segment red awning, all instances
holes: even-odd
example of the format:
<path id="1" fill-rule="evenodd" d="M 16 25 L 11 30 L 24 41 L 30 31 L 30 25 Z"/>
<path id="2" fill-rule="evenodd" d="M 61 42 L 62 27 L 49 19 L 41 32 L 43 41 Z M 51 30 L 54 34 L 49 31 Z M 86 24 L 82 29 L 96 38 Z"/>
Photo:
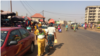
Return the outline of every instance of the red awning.
<path id="1" fill-rule="evenodd" d="M 40 19 L 40 22 L 43 22 L 43 19 Z"/>
<path id="2" fill-rule="evenodd" d="M 54 19 L 50 19 L 48 23 L 53 23 L 54 24 L 55 23 Z"/>

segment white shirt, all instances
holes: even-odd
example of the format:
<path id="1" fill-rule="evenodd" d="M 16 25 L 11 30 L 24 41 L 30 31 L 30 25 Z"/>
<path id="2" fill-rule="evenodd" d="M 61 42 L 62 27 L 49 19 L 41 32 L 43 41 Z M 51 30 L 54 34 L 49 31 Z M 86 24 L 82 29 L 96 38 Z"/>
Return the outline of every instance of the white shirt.
<path id="1" fill-rule="evenodd" d="M 47 30 L 48 34 L 50 34 L 54 35 L 55 29 L 55 27 L 48 27 Z"/>

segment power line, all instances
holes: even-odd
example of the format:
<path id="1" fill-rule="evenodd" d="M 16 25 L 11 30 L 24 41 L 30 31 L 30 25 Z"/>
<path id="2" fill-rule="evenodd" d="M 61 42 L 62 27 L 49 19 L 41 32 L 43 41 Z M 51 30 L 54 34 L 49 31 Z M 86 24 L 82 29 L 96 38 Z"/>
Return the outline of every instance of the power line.
<path id="1" fill-rule="evenodd" d="M 31 6 L 27 3 L 25 2 L 23 2 L 27 4 L 26 5 L 28 5 L 28 7 L 29 7 L 32 9 L 32 7 L 30 7 Z M 33 12 L 36 13 L 36 12 L 32 10 Z"/>
<path id="2" fill-rule="evenodd" d="M 54 15 L 62 16 L 71 17 L 76 17 L 72 15 L 72 16 L 63 15 L 57 14 Z M 55 13 L 50 13 L 53 14 Z"/>
<path id="3" fill-rule="evenodd" d="M 20 1 L 23 6 L 30 14 L 31 15 L 32 15 L 27 9 L 22 2 L 23 1 Z"/>
<path id="4" fill-rule="evenodd" d="M 70 15 L 86 15 L 84 14 L 71 14 L 59 13 L 54 12 L 44 11 L 46 12 L 55 14 L 59 14 Z"/>
<path id="5" fill-rule="evenodd" d="M 32 9 L 33 7 L 31 7 L 31 6 L 27 1 L 27 5 L 28 3 Z M 35 11 L 37 12 L 36 9 Z M 33 9 L 33 10 L 34 10 L 35 9 Z"/>

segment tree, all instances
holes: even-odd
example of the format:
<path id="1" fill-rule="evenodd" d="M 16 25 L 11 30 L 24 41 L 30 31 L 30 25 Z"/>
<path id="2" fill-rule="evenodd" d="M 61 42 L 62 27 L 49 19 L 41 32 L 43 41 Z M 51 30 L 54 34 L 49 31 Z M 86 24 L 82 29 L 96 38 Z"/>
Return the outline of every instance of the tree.
<path id="1" fill-rule="evenodd" d="M 73 21 L 68 21 L 71 22 Z"/>
<path id="2" fill-rule="evenodd" d="M 49 21 L 51 18 L 48 19 L 48 20 Z"/>
<path id="3" fill-rule="evenodd" d="M 100 24 L 100 21 L 98 21 L 97 24 Z"/>

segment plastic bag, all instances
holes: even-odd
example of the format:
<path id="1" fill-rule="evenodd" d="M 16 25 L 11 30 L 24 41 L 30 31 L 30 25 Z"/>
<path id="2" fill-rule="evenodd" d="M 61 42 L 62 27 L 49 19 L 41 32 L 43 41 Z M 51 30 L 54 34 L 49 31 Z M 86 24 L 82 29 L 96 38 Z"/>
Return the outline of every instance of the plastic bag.
<path id="1" fill-rule="evenodd" d="M 55 39 L 54 43 L 57 43 L 57 39 Z"/>

